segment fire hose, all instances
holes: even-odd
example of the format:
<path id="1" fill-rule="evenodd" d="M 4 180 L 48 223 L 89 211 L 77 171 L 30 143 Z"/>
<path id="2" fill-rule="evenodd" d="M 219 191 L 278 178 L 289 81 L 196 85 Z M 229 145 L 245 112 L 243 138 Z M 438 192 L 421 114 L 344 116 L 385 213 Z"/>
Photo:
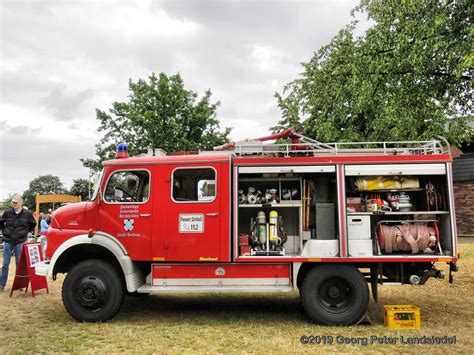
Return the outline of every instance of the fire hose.
<path id="1" fill-rule="evenodd" d="M 438 244 L 439 238 L 439 232 L 435 222 L 426 223 L 391 225 L 378 224 L 378 237 L 380 248 L 387 253 L 398 252 L 406 252 L 410 251 L 415 254 L 428 248 L 434 250 Z"/>

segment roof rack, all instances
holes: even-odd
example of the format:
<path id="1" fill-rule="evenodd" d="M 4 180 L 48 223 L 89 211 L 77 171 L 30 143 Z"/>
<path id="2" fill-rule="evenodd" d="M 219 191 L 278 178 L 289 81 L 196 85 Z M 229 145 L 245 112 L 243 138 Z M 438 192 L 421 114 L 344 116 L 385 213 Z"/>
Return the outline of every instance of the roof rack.
<path id="1" fill-rule="evenodd" d="M 449 143 L 442 137 L 427 141 L 409 141 L 387 142 L 345 142 L 323 143 L 304 137 L 301 138 L 304 143 L 264 144 L 260 141 L 248 140 L 235 143 L 233 149 L 229 150 L 236 156 L 246 156 L 250 155 L 265 156 L 292 156 L 296 155 L 315 156 L 328 156 L 335 155 L 339 156 L 362 155 L 416 155 L 451 154 Z"/>
<path id="2" fill-rule="evenodd" d="M 384 142 L 349 142 L 323 143 L 302 135 L 298 129 L 297 125 L 281 132 L 269 136 L 235 142 L 231 142 L 214 148 L 215 151 L 227 151 L 237 156 L 246 156 L 250 155 L 267 156 L 279 156 L 302 155 L 310 156 L 353 155 L 420 155 L 447 154 L 451 155 L 450 146 L 447 140 L 439 135 L 438 138 L 427 141 L 406 141 Z M 281 143 L 263 144 L 264 141 L 279 139 L 291 139 L 291 143 Z"/>

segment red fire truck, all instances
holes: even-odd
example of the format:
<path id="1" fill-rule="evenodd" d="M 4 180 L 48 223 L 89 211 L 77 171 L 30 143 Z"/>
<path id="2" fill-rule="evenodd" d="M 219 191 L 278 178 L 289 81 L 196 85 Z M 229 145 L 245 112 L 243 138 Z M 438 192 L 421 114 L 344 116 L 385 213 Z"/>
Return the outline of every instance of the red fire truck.
<path id="1" fill-rule="evenodd" d="M 169 156 L 158 150 L 147 156 L 129 157 L 124 143 L 118 146 L 116 159 L 105 161 L 91 201 L 67 205 L 55 211 L 48 235 L 47 261 L 36 266 L 36 273 L 54 278 L 59 273 L 67 273 L 63 285 L 63 303 L 72 317 L 80 321 L 108 321 L 121 309 L 127 294 L 193 292 L 290 292 L 298 289 L 305 309 L 311 319 L 322 324 L 346 325 L 358 322 L 366 313 L 369 301 L 369 283 L 376 302 L 378 285 L 389 283 L 422 285 L 431 277 L 444 278 L 444 272 L 435 268 L 435 262 L 449 263 L 449 282 L 458 260 L 451 166 L 452 160 L 447 142 L 443 139 L 420 142 L 321 143 L 304 137 L 294 128 L 280 134 L 221 146 L 212 151 Z M 290 138 L 291 143 L 269 144 L 263 141 Z"/>

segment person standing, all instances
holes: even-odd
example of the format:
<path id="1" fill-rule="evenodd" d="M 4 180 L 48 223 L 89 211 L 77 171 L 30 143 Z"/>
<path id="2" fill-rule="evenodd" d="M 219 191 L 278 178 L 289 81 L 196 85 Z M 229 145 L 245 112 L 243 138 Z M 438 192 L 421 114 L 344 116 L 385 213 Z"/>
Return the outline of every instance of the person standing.
<path id="1" fill-rule="evenodd" d="M 40 211 L 37 224 L 38 232 L 38 238 L 41 234 L 41 222 L 43 219 L 43 213 L 41 212 Z"/>
<path id="2" fill-rule="evenodd" d="M 22 199 L 19 195 L 15 195 L 12 199 L 12 209 L 6 210 L 0 218 L 0 227 L 3 233 L 3 263 L 0 281 L 0 291 L 4 290 L 8 277 L 9 266 L 12 253 L 15 252 L 16 266 L 18 266 L 19 259 L 23 245 L 27 238 L 29 232 L 35 230 L 36 222 L 31 211 L 23 207 L 23 203 Z"/>
<path id="3" fill-rule="evenodd" d="M 50 222 L 48 223 L 45 217 L 40 221 L 40 236 L 38 239 L 39 243 L 40 242 L 43 255 L 43 259 L 45 256 L 45 249 L 47 240 L 47 236 L 48 230 L 50 226 Z"/>

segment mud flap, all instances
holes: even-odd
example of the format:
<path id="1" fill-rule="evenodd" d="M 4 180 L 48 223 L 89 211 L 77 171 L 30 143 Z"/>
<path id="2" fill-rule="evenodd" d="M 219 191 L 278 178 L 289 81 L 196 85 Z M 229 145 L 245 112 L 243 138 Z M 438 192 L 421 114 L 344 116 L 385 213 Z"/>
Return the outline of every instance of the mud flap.
<path id="1" fill-rule="evenodd" d="M 376 263 L 371 265 L 370 272 L 371 279 L 370 279 L 373 298 L 376 303 L 378 302 L 378 285 L 379 267 L 380 263 Z"/>
<path id="2" fill-rule="evenodd" d="M 450 266 L 449 271 L 449 283 L 452 284 L 453 284 L 454 280 L 452 274 L 452 272 L 456 272 L 458 271 L 458 267 L 456 263 L 457 262 L 450 262 L 449 265 Z"/>

